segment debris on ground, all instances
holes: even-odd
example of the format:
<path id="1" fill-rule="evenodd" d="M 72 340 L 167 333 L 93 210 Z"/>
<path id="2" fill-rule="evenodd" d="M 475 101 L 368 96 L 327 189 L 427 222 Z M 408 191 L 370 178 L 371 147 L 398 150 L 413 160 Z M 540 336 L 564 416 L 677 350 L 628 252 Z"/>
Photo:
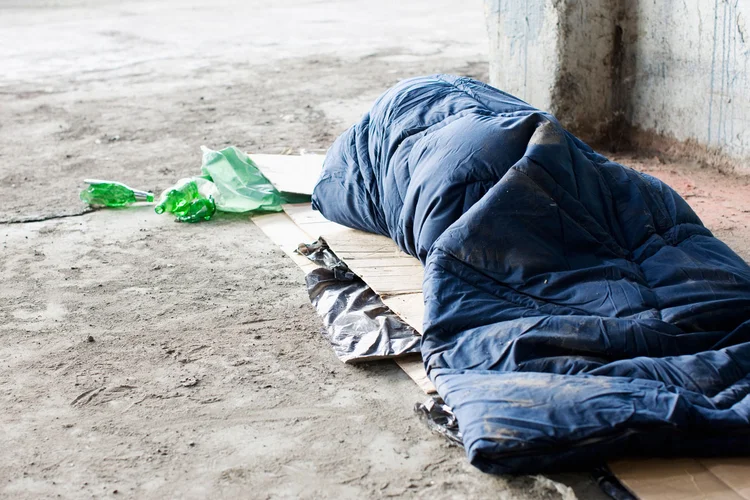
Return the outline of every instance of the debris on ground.
<path id="1" fill-rule="evenodd" d="M 283 203 L 309 201 L 309 196 L 290 193 L 279 192 L 267 179 L 249 156 L 232 145 L 216 152 L 202 145 L 202 175 L 178 180 L 174 185 L 162 192 L 155 207 L 156 214 L 168 213 L 175 214 L 177 222 L 197 222 L 210 220 L 216 211 L 233 213 L 266 212 L 279 212 Z M 92 180 L 85 180 L 90 186 L 80 193 L 81 200 L 93 206 L 118 207 L 126 206 L 141 201 L 154 202 L 154 195 L 150 192 L 135 190 L 119 182 Z"/>
<path id="2" fill-rule="evenodd" d="M 306 283 L 311 302 L 321 316 L 325 327 L 324 334 L 331 344 L 338 358 L 347 363 L 356 363 L 402 356 L 406 354 L 418 353 L 421 337 L 414 329 L 405 323 L 384 304 L 378 294 L 374 291 L 359 277 L 350 271 L 346 265 L 329 249 L 324 240 L 319 240 L 312 244 L 299 246 L 299 251 L 321 267 L 308 273 L 306 277 Z"/>
<path id="3" fill-rule="evenodd" d="M 80 196 L 81 200 L 93 206 L 120 207 L 126 206 L 140 201 L 153 202 L 154 196 L 152 192 L 137 190 L 129 187 L 124 184 L 118 182 L 92 179 L 87 179 L 83 181 L 88 184 L 87 188 L 80 192 Z"/>
<path id="4" fill-rule="evenodd" d="M 440 397 L 431 397 L 423 403 L 415 403 L 414 410 L 427 424 L 430 429 L 446 438 L 451 444 L 463 446 L 462 436 L 455 415 L 450 407 L 445 404 Z"/>
<path id="5" fill-rule="evenodd" d="M 221 197 L 215 184 L 210 180 L 200 177 L 181 179 L 173 186 L 162 192 L 154 210 L 157 214 L 168 213 L 175 215 L 177 222 L 198 222 L 211 219 L 216 211 L 216 200 Z"/>

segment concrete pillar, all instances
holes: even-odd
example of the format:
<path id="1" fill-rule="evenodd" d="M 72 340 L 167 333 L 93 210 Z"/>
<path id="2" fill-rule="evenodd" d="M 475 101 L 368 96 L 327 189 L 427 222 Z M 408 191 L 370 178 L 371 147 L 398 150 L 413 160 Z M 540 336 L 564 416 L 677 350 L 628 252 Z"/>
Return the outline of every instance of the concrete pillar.
<path id="1" fill-rule="evenodd" d="M 492 84 L 556 115 L 566 127 L 586 140 L 594 142 L 647 144 L 664 149 L 682 149 L 693 156 L 729 162 L 750 174 L 750 0 L 695 0 L 688 2 L 653 0 L 484 0 L 490 44 L 490 79 Z"/>
<path id="2" fill-rule="evenodd" d="M 737 159 L 740 166 L 750 173 L 750 0 L 696 0 L 684 2 L 637 0 L 630 9 L 638 21 L 638 42 L 627 47 L 634 62 L 635 84 L 629 96 L 628 122 L 641 131 L 684 142 L 692 149 L 703 149 Z"/>
<path id="3" fill-rule="evenodd" d="M 490 46 L 490 83 L 523 99 L 535 106 L 553 113 L 570 129 L 583 136 L 598 137 L 605 132 L 614 118 L 612 112 L 618 101 L 617 90 L 612 87 L 613 58 L 617 55 L 615 45 L 622 42 L 622 30 L 617 31 L 618 16 L 620 16 L 619 0 L 485 0 Z"/>

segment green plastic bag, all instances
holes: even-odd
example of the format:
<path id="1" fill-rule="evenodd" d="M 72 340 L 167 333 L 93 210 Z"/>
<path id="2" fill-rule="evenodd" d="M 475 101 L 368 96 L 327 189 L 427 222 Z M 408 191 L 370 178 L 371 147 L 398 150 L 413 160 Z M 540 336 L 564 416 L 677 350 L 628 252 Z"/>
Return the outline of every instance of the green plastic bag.
<path id="1" fill-rule="evenodd" d="M 285 202 L 284 198 L 262 174 L 258 168 L 247 155 L 233 146 L 216 152 L 202 145 L 201 149 L 203 153 L 202 173 L 213 181 L 221 195 L 216 200 L 216 210 L 227 212 L 271 211 L 278 212 L 282 210 L 281 204 Z"/>
<path id="2" fill-rule="evenodd" d="M 278 192 L 246 154 L 234 147 L 228 147 L 220 151 L 214 151 L 202 145 L 203 160 L 202 165 L 202 176 L 182 179 L 173 186 L 163 192 L 155 208 L 156 213 L 172 213 L 176 215 L 179 222 L 197 222 L 211 219 L 216 211 L 243 213 L 255 211 L 281 212 L 283 203 L 300 203 L 310 201 L 310 195 L 300 195 Z"/>

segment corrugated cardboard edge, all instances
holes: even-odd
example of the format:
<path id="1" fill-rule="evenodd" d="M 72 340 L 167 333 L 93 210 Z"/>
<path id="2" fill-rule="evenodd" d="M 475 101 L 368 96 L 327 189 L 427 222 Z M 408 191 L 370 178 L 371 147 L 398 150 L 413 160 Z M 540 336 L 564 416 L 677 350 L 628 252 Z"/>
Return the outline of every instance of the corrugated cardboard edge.
<path id="1" fill-rule="evenodd" d="M 421 294 L 424 269 L 417 259 L 401 251 L 393 240 L 388 237 L 349 228 L 326 220 L 320 212 L 314 211 L 309 204 L 299 204 L 295 205 L 284 205 L 283 209 L 300 228 L 314 237 L 322 237 L 338 257 L 345 262 L 350 269 L 361 278 L 379 295 L 383 298 L 405 294 Z"/>
<path id="2" fill-rule="evenodd" d="M 321 173 L 325 155 L 315 154 L 291 155 L 249 154 L 250 158 L 258 167 L 266 178 L 281 192 L 311 195 Z"/>
<path id="3" fill-rule="evenodd" d="M 623 485 L 642 500 L 686 500 L 711 499 L 750 500 L 750 458 L 735 458 L 696 459 L 688 458 L 619 460 L 610 463 L 609 467 Z"/>
<path id="4" fill-rule="evenodd" d="M 385 304 L 404 321 L 421 334 L 423 333 L 424 303 L 423 292 L 413 293 L 389 296 L 382 299 Z"/>

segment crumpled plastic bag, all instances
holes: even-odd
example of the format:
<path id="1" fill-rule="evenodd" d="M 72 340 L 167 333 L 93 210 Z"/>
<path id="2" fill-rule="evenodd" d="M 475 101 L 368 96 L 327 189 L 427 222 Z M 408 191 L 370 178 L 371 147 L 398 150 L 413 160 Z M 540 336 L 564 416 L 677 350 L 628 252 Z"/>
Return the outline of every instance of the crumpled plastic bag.
<path id="1" fill-rule="evenodd" d="M 278 212 L 282 210 L 281 206 L 285 201 L 281 194 L 276 189 L 263 175 L 253 161 L 243 152 L 232 146 L 216 151 L 203 146 L 201 148 L 203 154 L 202 173 L 213 181 L 221 195 L 216 201 L 216 207 L 219 211 L 240 213 L 260 210 Z"/>
<path id="2" fill-rule="evenodd" d="M 337 357 L 345 363 L 356 363 L 396 357 L 419 352 L 421 337 L 415 330 L 405 323 L 383 303 L 379 295 L 349 269 L 330 249 L 324 240 L 320 239 L 310 245 L 302 244 L 298 247 L 298 252 L 322 267 L 311 271 L 305 278 L 311 302 L 323 320 L 325 328 L 324 335 L 330 342 Z"/>
<path id="3" fill-rule="evenodd" d="M 163 192 L 155 209 L 157 213 L 169 212 L 175 214 L 177 222 L 197 222 L 211 219 L 215 211 L 240 213 L 257 211 L 280 212 L 284 203 L 300 203 L 310 201 L 310 196 L 279 192 L 245 153 L 232 146 L 216 151 L 202 146 L 202 176 L 183 179 Z"/>

